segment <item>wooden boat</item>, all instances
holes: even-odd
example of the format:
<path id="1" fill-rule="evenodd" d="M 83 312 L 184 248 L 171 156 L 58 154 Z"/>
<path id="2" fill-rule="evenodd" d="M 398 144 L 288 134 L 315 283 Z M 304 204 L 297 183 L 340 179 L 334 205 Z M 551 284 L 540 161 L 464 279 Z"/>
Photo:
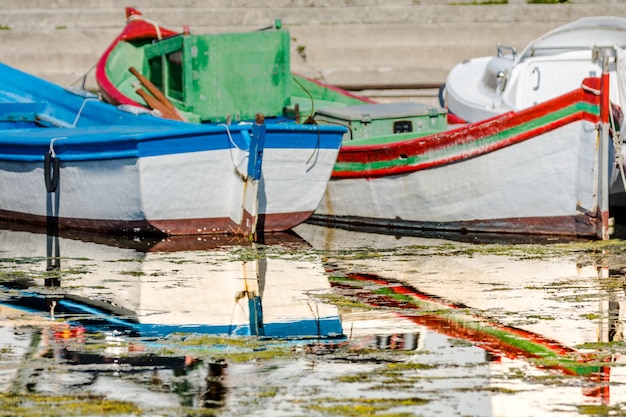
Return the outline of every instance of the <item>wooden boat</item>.
<path id="1" fill-rule="evenodd" d="M 365 103 L 367 99 L 290 72 L 290 34 L 278 24 L 270 29 L 253 32 L 209 34 L 191 34 L 188 28 L 178 32 L 165 28 L 143 16 L 136 8 L 127 7 L 126 12 L 126 24 L 122 31 L 101 56 L 96 66 L 95 76 L 102 98 L 109 103 L 137 105 L 161 111 L 164 117 L 183 119 L 192 122 L 230 123 L 254 119 L 256 113 L 263 113 L 267 120 L 303 122 L 318 107 Z M 161 99 L 157 101 L 148 91 Z"/>
<path id="2" fill-rule="evenodd" d="M 308 219 L 321 199 L 339 149 L 344 128 L 294 124 L 255 123 L 230 125 L 203 125 L 178 122 L 151 115 L 128 106 L 115 107 L 100 101 L 96 95 L 62 88 L 4 65 L 0 65 L 0 218 L 74 229 L 142 234 L 218 234 L 227 233 L 250 236 L 256 233 L 286 230 Z"/>
<path id="3" fill-rule="evenodd" d="M 626 46 L 626 18 L 606 16 L 584 17 L 555 29 L 528 44 L 519 54 L 515 47 L 498 45 L 496 55 L 470 59 L 456 65 L 448 75 L 440 95 L 441 105 L 446 107 L 457 116 L 469 122 L 476 122 L 508 111 L 524 109 L 565 93 L 578 87 L 584 78 L 601 75 L 602 70 L 592 59 L 593 48 L 600 45 L 611 46 L 615 45 Z M 617 67 L 612 69 L 611 101 L 620 105 L 624 102 L 619 96 Z M 623 66 L 620 62 L 618 68 Z"/>
<path id="4" fill-rule="evenodd" d="M 469 122 L 476 122 L 508 112 L 524 109 L 566 93 L 578 87 L 583 79 L 600 75 L 603 70 L 592 57 L 598 46 L 612 46 L 617 57 L 608 69 L 610 74 L 610 101 L 621 108 L 626 101 L 624 96 L 624 48 L 626 44 L 626 18 L 607 16 L 593 16 L 583 18 L 556 28 L 530 43 L 519 54 L 515 47 L 498 45 L 496 55 L 466 60 L 453 67 L 440 91 L 440 104 L 450 110 L 450 117 Z M 615 151 L 619 158 L 618 169 L 611 180 L 611 205 L 617 207 L 626 206 L 624 162 L 626 155 L 622 150 L 621 141 L 617 141 Z M 623 122 L 619 120 L 615 123 L 619 126 Z M 623 117 L 619 112 L 614 117 Z"/>
<path id="5" fill-rule="evenodd" d="M 182 117 L 196 122 L 244 120 L 253 116 L 245 108 L 252 102 L 263 103 L 264 113 L 280 120 L 299 120 L 307 113 L 307 121 L 323 125 L 348 127 L 324 197 L 311 219 L 324 224 L 390 228 L 607 237 L 609 233 L 608 192 L 613 163 L 608 144 L 608 116 L 602 120 L 600 108 L 609 108 L 594 91 L 610 91 L 599 79 L 588 80 L 587 85 L 550 102 L 532 108 L 453 129 L 448 123 L 447 110 L 418 103 L 375 103 L 324 84 L 293 75 L 289 70 L 288 32 L 275 27 L 271 30 L 240 34 L 192 35 L 185 31 L 177 33 L 146 20 L 136 9 L 127 9 L 128 22 L 122 33 L 104 53 L 97 66 L 96 77 L 103 97 L 110 102 L 148 105 L 136 91 L 137 79 L 132 68 L 156 85 Z M 265 85 L 263 97 L 256 96 L 252 86 Z"/>
<path id="6" fill-rule="evenodd" d="M 381 227 L 385 228 L 533 234 L 547 234 L 609 238 L 609 181 L 614 163 L 609 160 L 608 115 L 607 76 L 602 79 L 588 79 L 584 86 L 572 92 L 525 110 L 512 112 L 483 121 L 434 134 L 397 142 L 343 144 L 324 198 L 313 217 L 312 221 L 357 227 Z"/>

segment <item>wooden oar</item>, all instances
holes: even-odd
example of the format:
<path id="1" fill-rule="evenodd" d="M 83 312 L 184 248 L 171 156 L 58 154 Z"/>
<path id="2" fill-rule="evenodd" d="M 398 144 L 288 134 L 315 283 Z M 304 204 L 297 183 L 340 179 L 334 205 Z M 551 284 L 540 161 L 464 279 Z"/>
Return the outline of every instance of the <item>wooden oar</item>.
<path id="1" fill-rule="evenodd" d="M 178 111 L 175 107 L 159 89 L 148 79 L 140 73 L 135 68 L 131 66 L 129 70 L 158 102 L 162 104 L 161 108 L 165 108 L 169 111 L 163 112 L 160 108 L 154 107 L 147 101 L 146 102 L 151 108 L 159 110 L 165 117 L 177 120 L 185 120 L 178 113 Z M 145 96 L 139 93 L 145 101 Z M 153 99 L 150 102 L 155 103 Z"/>
<path id="2" fill-rule="evenodd" d="M 161 113 L 163 117 L 175 120 L 181 120 L 178 115 L 170 110 L 170 109 L 157 99 L 141 88 L 137 88 L 136 92 L 139 96 L 143 98 L 147 105 L 153 110 L 157 110 Z"/>

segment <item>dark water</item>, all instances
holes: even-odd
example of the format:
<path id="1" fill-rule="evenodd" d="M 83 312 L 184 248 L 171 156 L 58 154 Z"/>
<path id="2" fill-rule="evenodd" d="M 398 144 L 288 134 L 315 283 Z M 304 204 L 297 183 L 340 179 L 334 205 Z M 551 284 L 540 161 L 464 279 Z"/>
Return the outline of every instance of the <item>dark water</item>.
<path id="1" fill-rule="evenodd" d="M 394 236 L 301 225 L 293 233 L 272 235 L 259 243 L 221 237 L 200 237 L 147 240 L 71 234 L 55 237 L 5 226 L 0 232 L 0 359 L 1 415 L 288 416 L 531 416 L 624 415 L 626 374 L 622 365 L 625 253 L 626 242 L 618 238 L 608 242 L 568 241 L 548 238 L 528 243 L 515 236 L 504 239 L 481 236 Z"/>

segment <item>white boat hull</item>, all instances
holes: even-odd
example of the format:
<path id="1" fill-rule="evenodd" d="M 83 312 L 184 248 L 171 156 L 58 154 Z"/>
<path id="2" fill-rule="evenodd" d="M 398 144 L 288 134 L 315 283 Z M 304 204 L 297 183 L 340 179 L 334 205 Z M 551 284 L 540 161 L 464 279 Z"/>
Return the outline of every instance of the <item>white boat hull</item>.
<path id="1" fill-rule="evenodd" d="M 57 222 L 60 226 L 91 230 L 117 230 L 125 232 L 149 231 L 170 234 L 205 234 L 234 232 L 240 222 L 242 197 L 246 183 L 233 164 L 233 160 L 239 158 L 246 167 L 247 155 L 234 156 L 231 149 L 145 157 L 90 161 L 61 162 L 58 189 L 48 194 L 44 184 L 44 168 L 42 162 L 0 161 L 0 214 L 5 218 L 38 223 Z M 321 199 L 339 149 L 303 149 L 266 149 L 264 156 L 264 167 L 259 186 L 258 207 L 265 231 L 286 230 L 305 220 L 311 215 Z M 313 153 L 316 160 L 307 163 Z"/>
<path id="2" fill-rule="evenodd" d="M 608 228 L 608 195 L 612 164 L 609 160 L 609 141 L 602 132 L 609 129 L 599 123 L 599 97 L 593 92 L 580 89 L 529 109 L 432 135 L 401 142 L 367 146 L 343 146 L 323 200 L 312 218 L 315 223 L 341 224 L 357 227 L 380 227 L 413 229 L 528 234 L 543 234 L 606 237 Z"/>

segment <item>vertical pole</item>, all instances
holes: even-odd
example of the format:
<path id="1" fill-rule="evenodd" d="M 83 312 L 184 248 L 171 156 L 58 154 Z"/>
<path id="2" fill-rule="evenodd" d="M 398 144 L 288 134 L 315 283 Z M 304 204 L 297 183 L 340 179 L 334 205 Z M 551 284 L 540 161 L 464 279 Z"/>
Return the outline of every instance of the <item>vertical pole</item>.
<path id="1" fill-rule="evenodd" d="M 264 115 L 257 114 L 251 130 L 248 158 L 247 177 L 244 184 L 243 207 L 243 217 L 242 222 L 245 223 L 248 237 L 253 241 L 256 241 L 258 236 L 257 231 L 259 224 L 259 206 L 258 202 L 259 194 L 259 189 L 262 172 L 262 162 L 265 143 L 266 129 L 264 122 Z M 262 229 L 263 223 L 260 224 Z"/>
<path id="2" fill-rule="evenodd" d="M 264 336 L 265 332 L 263 319 L 262 304 L 262 300 L 260 296 L 254 294 L 248 299 L 249 311 L 250 316 L 249 319 L 250 334 L 254 336 Z"/>
<path id="3" fill-rule="evenodd" d="M 248 164 L 248 176 L 255 180 L 259 180 L 261 176 L 261 169 L 262 163 L 266 129 L 264 122 L 264 115 L 260 114 L 257 114 L 253 125 L 251 139 Z"/>
<path id="4" fill-rule="evenodd" d="M 609 57 L 615 53 L 611 48 L 603 48 L 599 50 L 602 69 L 600 101 L 600 142 L 598 148 L 599 156 L 598 176 L 599 174 L 598 204 L 599 216 L 596 233 L 597 237 L 603 240 L 609 239 L 609 162 L 608 158 L 610 141 L 609 132 L 609 116 L 610 112 L 609 87 Z"/>

